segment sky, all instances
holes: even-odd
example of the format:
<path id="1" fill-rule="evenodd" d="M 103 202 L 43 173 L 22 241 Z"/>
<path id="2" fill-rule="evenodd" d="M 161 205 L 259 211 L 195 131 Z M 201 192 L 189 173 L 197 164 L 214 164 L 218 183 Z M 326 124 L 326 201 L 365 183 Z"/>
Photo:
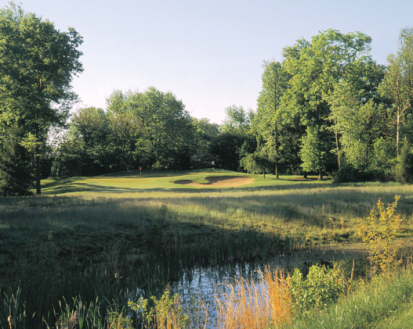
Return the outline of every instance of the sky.
<path id="1" fill-rule="evenodd" d="M 258 0 L 250 1 L 236 0 L 232 1 L 198 0 L 107 1 L 103 0 L 21 0 L 21 6 L 25 12 L 31 12 L 54 23 L 57 30 L 66 31 L 72 26 L 85 39 L 80 49 L 83 53 L 82 60 L 84 71 L 72 81 L 73 90 L 80 96 L 81 101 L 72 109 L 89 106 L 106 108 L 106 98 L 115 90 L 143 92 L 152 86 L 163 92 L 171 92 L 184 104 L 187 111 L 195 118 L 209 118 L 211 122 L 220 123 L 225 119 L 225 108 L 234 105 L 256 110 L 258 95 L 262 86 L 263 61 L 282 61 L 282 51 L 285 46 L 291 46 L 300 38 L 310 39 L 321 31 L 332 28 L 344 33 L 359 31 L 372 37 L 371 55 L 379 64 L 386 64 L 386 57 L 397 50 L 397 41 L 401 27 L 413 27 L 413 0 L 374 0 L 310 0 L 296 1 Z M 0 0 L 0 7 L 5 7 L 9 1 Z"/>

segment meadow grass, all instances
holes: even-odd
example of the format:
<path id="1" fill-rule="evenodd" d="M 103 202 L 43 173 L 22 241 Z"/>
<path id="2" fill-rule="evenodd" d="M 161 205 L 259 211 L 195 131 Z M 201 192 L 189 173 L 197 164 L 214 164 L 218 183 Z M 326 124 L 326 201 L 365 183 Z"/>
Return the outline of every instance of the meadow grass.
<path id="1" fill-rule="evenodd" d="M 243 278 L 235 280 L 235 284 L 229 285 L 229 292 L 219 297 L 215 296 L 215 302 L 217 310 L 217 328 L 233 329 L 250 328 L 268 328 L 271 324 L 279 326 L 291 321 L 291 297 L 288 285 L 283 272 L 277 270 L 273 272 L 267 267 L 264 272 L 260 272 L 260 279 L 257 283 L 252 279 L 248 281 Z"/>
<path id="2" fill-rule="evenodd" d="M 20 297 L 27 302 L 27 309 L 36 315 L 29 325 L 41 328 L 42 316 L 50 311 L 51 303 L 55 308 L 61 296 L 75 297 L 81 294 L 83 300 L 90 302 L 97 298 L 117 301 L 121 305 L 130 298 L 128 290 L 139 288 L 148 296 L 161 293 L 169 281 L 173 281 L 181 271 L 196 264 L 209 265 L 266 259 L 271 256 L 314 246 L 335 243 L 335 248 L 340 249 L 340 244 L 357 241 L 355 226 L 357 217 L 365 217 L 380 197 L 385 204 L 392 202 L 396 194 L 403 196 L 397 208 L 403 219 L 401 236 L 412 236 L 413 186 L 390 183 L 351 184 L 336 186 L 329 181 L 319 182 L 314 180 L 298 181 L 292 175 L 278 180 L 268 174 L 265 179 L 257 176 L 254 183 L 236 188 L 202 188 L 175 184 L 174 180 L 191 180 L 201 182 L 213 174 L 226 176 L 247 175 L 225 171 L 210 170 L 189 172 L 144 173 L 145 178 L 139 176 L 134 171 L 88 178 L 52 179 L 44 180 L 44 196 L 0 199 L 0 291 L 16 295 L 17 287 L 21 287 Z"/>
<path id="3" fill-rule="evenodd" d="M 360 282 L 354 286 L 349 294 L 341 297 L 338 302 L 328 305 L 325 309 L 308 312 L 293 319 L 292 323 L 284 325 L 283 328 L 326 328 L 336 329 L 353 328 L 413 328 L 413 315 L 411 309 L 413 298 L 413 272 L 411 266 L 409 269 L 396 271 L 392 275 L 380 276 L 376 276 L 370 283 Z"/>

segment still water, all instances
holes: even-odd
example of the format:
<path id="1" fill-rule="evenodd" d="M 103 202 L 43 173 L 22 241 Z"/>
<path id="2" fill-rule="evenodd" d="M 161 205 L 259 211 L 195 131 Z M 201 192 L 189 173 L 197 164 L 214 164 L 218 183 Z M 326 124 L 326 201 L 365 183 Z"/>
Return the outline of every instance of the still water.
<path id="1" fill-rule="evenodd" d="M 178 281 L 171 283 L 171 294 L 179 293 L 182 303 L 188 305 L 195 302 L 196 305 L 200 298 L 204 304 L 207 304 L 210 323 L 207 327 L 214 329 L 217 315 L 215 303 L 215 298 L 222 299 L 224 294 L 229 293 L 230 289 L 228 286 L 234 283 L 234 279 L 238 279 L 243 278 L 247 280 L 251 279 L 257 282 L 259 279 L 259 270 L 263 271 L 267 265 L 270 269 L 281 269 L 289 271 L 295 268 L 301 269 L 305 275 L 311 265 L 318 264 L 322 264 L 328 267 L 332 267 L 334 262 L 340 261 L 349 264 L 355 258 L 365 258 L 365 253 L 360 250 L 354 249 L 343 249 L 337 250 L 331 249 L 324 249 L 314 250 L 307 252 L 299 252 L 289 255 L 285 255 L 273 258 L 266 261 L 221 266 L 207 267 L 200 267 L 194 268 L 185 272 Z"/>

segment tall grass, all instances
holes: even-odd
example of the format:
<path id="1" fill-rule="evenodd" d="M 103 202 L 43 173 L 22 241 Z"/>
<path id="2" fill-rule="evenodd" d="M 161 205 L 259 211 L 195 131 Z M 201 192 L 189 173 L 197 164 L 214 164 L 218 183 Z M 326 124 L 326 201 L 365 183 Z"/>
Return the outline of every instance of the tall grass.
<path id="1" fill-rule="evenodd" d="M 53 322 L 53 310 L 59 307 L 58 302 L 64 295 L 71 304 L 71 297 L 81 296 L 84 302 L 96 301 L 97 296 L 102 303 L 102 317 L 113 299 L 122 307 L 126 304 L 129 297 L 126 292 L 139 289 L 145 297 L 161 295 L 167 283 L 176 280 L 182 271 L 196 264 L 211 265 L 257 260 L 265 260 L 274 255 L 325 243 L 354 241 L 356 217 L 366 216 L 379 197 L 387 204 L 397 193 L 402 196 L 398 209 L 404 221 L 403 234 L 409 236 L 412 230 L 413 205 L 410 201 L 413 190 L 413 186 L 377 185 L 333 187 L 329 185 L 319 186 L 272 187 L 253 189 L 216 191 L 123 193 L 119 194 L 89 194 L 81 196 L 50 196 L 15 198 L 0 198 L 0 304 L 5 300 L 5 293 L 16 296 L 17 288 L 21 287 L 19 311 L 26 302 L 26 327 L 44 328 L 43 316 Z M 1 310 L 0 321 L 6 325 L 10 312 Z"/>
<path id="2" fill-rule="evenodd" d="M 411 268 L 405 271 L 400 271 L 391 276 L 378 276 L 369 284 L 359 283 L 357 287 L 353 287 L 352 292 L 347 296 L 342 298 L 335 304 L 329 305 L 325 310 L 310 312 L 301 318 L 297 317 L 291 324 L 284 327 L 297 329 L 302 328 L 329 328 L 333 329 L 344 328 L 413 328 L 413 316 L 411 316 L 411 309 L 404 307 L 411 305 L 413 298 L 413 272 Z M 403 322 L 398 320 L 403 318 Z"/>
<path id="3" fill-rule="evenodd" d="M 252 280 L 248 282 L 243 278 L 236 279 L 235 284 L 229 286 L 230 292 L 225 294 L 221 297 L 216 297 L 217 319 L 217 327 L 225 329 L 246 328 L 255 328 L 253 329 L 267 328 L 270 324 L 279 325 L 291 321 L 291 297 L 289 288 L 282 271 L 271 272 L 267 267 L 261 275 L 259 283 Z"/>

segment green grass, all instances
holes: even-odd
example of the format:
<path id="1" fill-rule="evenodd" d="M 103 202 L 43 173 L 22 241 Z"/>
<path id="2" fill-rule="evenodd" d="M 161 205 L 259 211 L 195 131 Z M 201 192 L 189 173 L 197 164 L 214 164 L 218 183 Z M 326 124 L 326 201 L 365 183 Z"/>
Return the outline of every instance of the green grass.
<path id="1" fill-rule="evenodd" d="M 281 176 L 276 180 L 274 175 L 266 175 L 265 179 L 260 175 L 251 175 L 224 170 L 216 169 L 208 169 L 206 170 L 178 171 L 143 171 L 141 176 L 138 170 L 131 170 L 118 173 L 89 177 L 74 177 L 62 179 L 56 178 L 49 178 L 42 181 L 42 191 L 43 195 L 64 194 L 105 193 L 112 192 L 117 193 L 151 191 L 196 191 L 200 189 L 216 189 L 215 187 L 206 185 L 201 187 L 177 184 L 173 183 L 178 180 L 190 180 L 197 183 L 208 183 L 205 177 L 218 176 L 230 176 L 251 177 L 256 180 L 252 183 L 230 189 L 239 189 L 263 187 L 270 187 L 294 185 L 313 184 L 316 178 L 312 177 L 305 181 L 295 181 L 300 178 L 297 176 Z M 316 183 L 318 184 L 327 184 L 331 182 L 328 178 L 324 181 Z"/>
<path id="2" fill-rule="evenodd" d="M 195 187 L 175 184 L 175 180 L 190 180 L 202 183 L 208 176 L 249 176 L 244 174 L 218 170 L 185 172 L 144 172 L 141 178 L 136 171 L 91 177 L 43 180 L 43 195 L 38 197 L 0 198 L 0 292 L 11 287 L 15 293 L 18 284 L 22 287 L 22 296 L 27 302 L 31 314 L 36 310 L 37 318 L 31 324 L 37 323 L 63 295 L 69 299 L 80 294 L 85 302 L 100 299 L 127 301 L 126 289 L 135 290 L 139 286 L 149 295 L 163 291 L 167 282 L 175 279 L 183 269 L 199 264 L 210 265 L 264 259 L 290 250 L 335 243 L 329 247 L 333 252 L 341 251 L 350 242 L 358 241 L 354 234 L 356 218 L 367 216 L 380 197 L 386 203 L 392 202 L 396 193 L 402 196 L 397 211 L 404 219 L 402 236 L 412 236 L 413 186 L 390 183 L 351 184 L 336 186 L 329 181 L 296 181 L 294 176 L 282 176 L 278 181 L 272 175 L 256 176 L 252 184 L 234 188 Z"/>
<path id="3" fill-rule="evenodd" d="M 412 310 L 413 302 L 413 272 L 411 268 L 410 269 L 398 272 L 389 277 L 377 277 L 374 281 L 367 285 L 363 284 L 354 285 L 353 290 L 350 294 L 342 298 L 336 303 L 330 305 L 325 309 L 320 311 L 315 310 L 293 320 L 293 324 L 284 328 L 304 328 L 342 329 L 349 328 L 378 328 L 385 329 L 396 328 L 400 329 L 413 327 L 413 314 Z"/>

